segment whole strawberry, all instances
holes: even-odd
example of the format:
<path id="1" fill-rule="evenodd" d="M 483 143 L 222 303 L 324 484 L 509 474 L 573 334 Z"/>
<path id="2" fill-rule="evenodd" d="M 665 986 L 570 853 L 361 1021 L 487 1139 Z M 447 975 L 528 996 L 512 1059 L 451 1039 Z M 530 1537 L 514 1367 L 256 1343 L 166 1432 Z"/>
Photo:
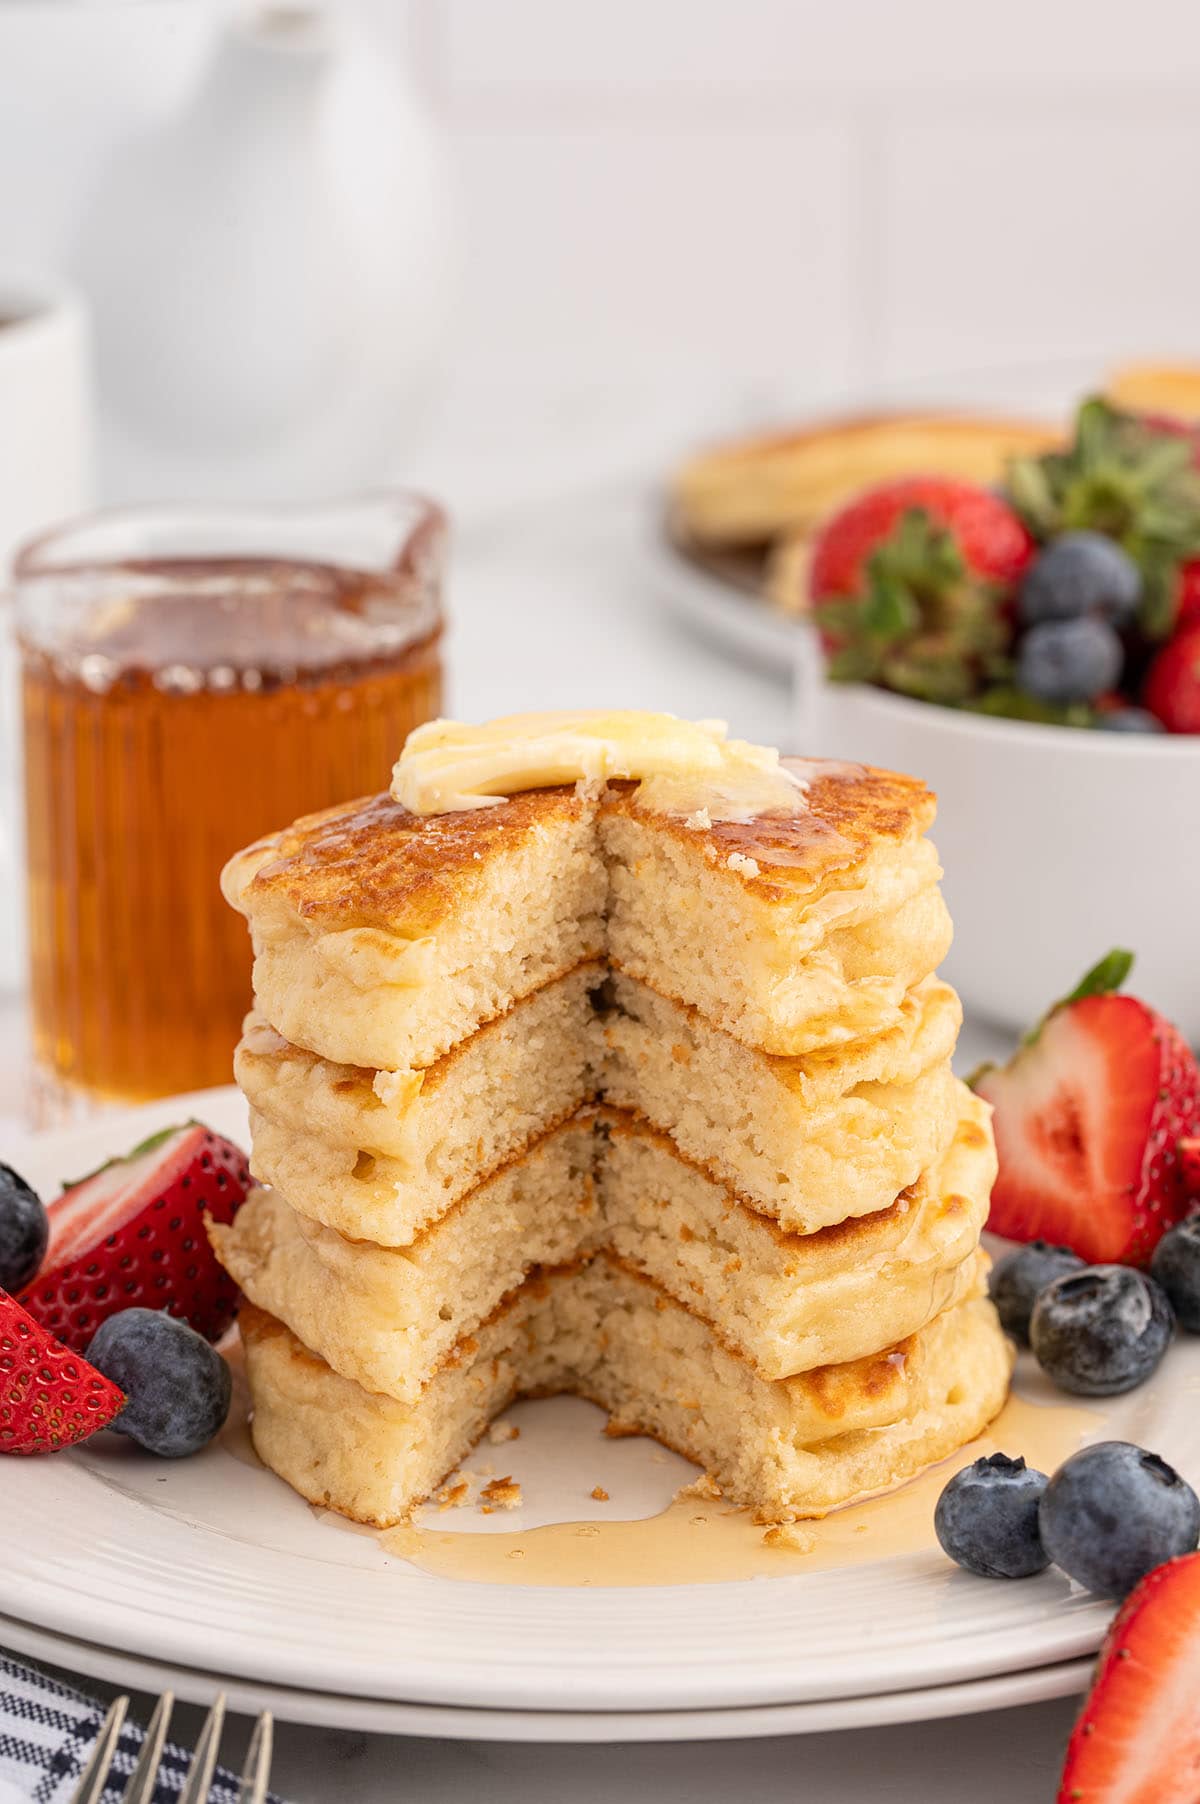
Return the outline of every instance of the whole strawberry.
<path id="1" fill-rule="evenodd" d="M 1177 577 L 1177 599 L 1174 625 L 1176 631 L 1195 625 L 1200 625 L 1200 559 L 1190 559 L 1181 565 Z"/>
<path id="2" fill-rule="evenodd" d="M 20 1302 L 33 1318 L 71 1347 L 83 1351 L 104 1319 L 136 1305 L 176 1315 L 210 1340 L 217 1340 L 234 1318 L 238 1289 L 216 1260 L 206 1233 L 206 1217 L 228 1224 L 252 1185 L 241 1149 L 197 1122 L 164 1131 L 67 1189 L 49 1206 L 50 1240 L 40 1272 L 20 1295 Z"/>
<path id="3" fill-rule="evenodd" d="M 1178 630 L 1156 655 L 1145 680 L 1142 699 L 1146 707 L 1171 733 L 1200 734 L 1200 621 Z"/>
<path id="4" fill-rule="evenodd" d="M 75 1444 L 108 1425 L 126 1404 L 123 1392 L 79 1354 L 53 1337 L 11 1297 L 0 1291 L 0 1453 L 26 1455 L 56 1451 Z"/>
<path id="5" fill-rule="evenodd" d="M 987 1067 L 972 1080 L 975 1090 L 993 1105 L 999 1168 L 988 1223 L 993 1232 L 1020 1241 L 1041 1240 L 1069 1248 L 1093 1263 L 1146 1264 L 1161 1236 L 1198 1204 L 1180 1145 L 1200 1133 L 1200 1068 L 1178 1031 L 1146 1003 L 1118 992 L 1132 965 L 1131 954 L 1115 952 L 1090 971 L 1073 993 L 1052 1009 L 1005 1068 Z"/>
<path id="6" fill-rule="evenodd" d="M 1034 548 L 1028 532 L 1008 505 L 989 491 L 958 479 L 916 476 L 887 482 L 865 492 L 828 520 L 815 542 L 810 569 L 810 596 L 828 657 L 828 673 L 833 680 L 869 681 L 921 699 L 947 703 L 965 701 L 990 677 L 1010 638 L 1009 597 Z"/>

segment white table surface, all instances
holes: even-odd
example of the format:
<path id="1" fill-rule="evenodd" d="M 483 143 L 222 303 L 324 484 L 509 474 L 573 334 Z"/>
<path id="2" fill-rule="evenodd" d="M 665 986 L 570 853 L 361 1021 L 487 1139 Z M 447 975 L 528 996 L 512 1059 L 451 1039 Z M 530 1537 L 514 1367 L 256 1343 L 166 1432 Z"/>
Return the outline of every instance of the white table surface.
<path id="1" fill-rule="evenodd" d="M 277 1740 L 275 1787 L 298 1804 L 381 1804 L 410 1799 L 431 1804 L 603 1804 L 654 1797 L 656 1804 L 720 1804 L 750 1794 L 761 1804 L 917 1804 L 1043 1804 L 1051 1797 L 1076 1704 L 1069 1700 L 988 1715 L 888 1729 L 732 1743 L 551 1747 L 398 1739 L 280 1725 Z M 471 719 L 535 708 L 621 705 L 725 718 L 738 735 L 786 747 L 789 742 L 789 684 L 743 668 L 669 619 L 658 605 L 647 542 L 654 529 L 647 497 L 617 487 L 478 515 L 460 531 L 451 584 L 450 711 Z M 24 1053 L 19 1002 L 0 1007 L 0 1118 L 19 1109 Z M 968 1064 L 995 1043 L 977 1027 L 964 1034 L 963 1057 Z M 179 1726 L 194 1736 L 198 1713 L 185 1711 Z"/>

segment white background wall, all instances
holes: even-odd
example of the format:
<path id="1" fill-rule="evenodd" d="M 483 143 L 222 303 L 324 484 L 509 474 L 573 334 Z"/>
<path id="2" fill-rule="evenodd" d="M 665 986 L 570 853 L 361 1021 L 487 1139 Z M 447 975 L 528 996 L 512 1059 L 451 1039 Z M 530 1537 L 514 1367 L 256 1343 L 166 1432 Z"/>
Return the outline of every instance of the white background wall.
<path id="1" fill-rule="evenodd" d="M 532 397 L 611 385 L 694 391 L 715 409 L 723 389 L 740 412 L 961 371 L 1200 348 L 1200 5 L 1188 0 L 572 0 L 354 0 L 379 33 L 407 53 L 448 135 L 460 195 L 465 259 L 458 344 L 459 382 L 529 384 Z"/>

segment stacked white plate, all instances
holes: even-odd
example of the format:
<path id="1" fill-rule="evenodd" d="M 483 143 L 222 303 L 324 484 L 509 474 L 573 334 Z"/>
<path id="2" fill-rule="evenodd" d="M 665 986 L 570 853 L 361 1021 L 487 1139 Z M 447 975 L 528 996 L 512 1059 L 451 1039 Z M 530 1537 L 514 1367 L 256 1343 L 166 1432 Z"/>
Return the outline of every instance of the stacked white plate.
<path id="1" fill-rule="evenodd" d="M 158 1462 L 111 1435 L 57 1458 L 0 1460 L 0 1518 L 5 1526 L 0 1645 L 122 1684 L 207 1700 L 221 1683 L 238 1709 L 274 1708 L 280 1718 L 393 1732 L 511 1740 L 647 1740 L 751 1736 L 899 1722 L 995 1708 L 1080 1691 L 1111 1611 L 1054 1573 L 1012 1585 L 975 1580 L 953 1568 L 935 1547 L 807 1574 L 797 1558 L 785 1576 L 689 1585 L 575 1588 L 466 1582 L 417 1569 L 381 1537 L 312 1509 L 252 1459 L 238 1403 L 225 1434 L 199 1457 Z M 504 1464 L 523 1484 L 519 1519 L 458 1510 L 438 1520 L 448 1532 L 509 1532 L 589 1514 L 655 1515 L 693 1470 L 644 1440 L 605 1440 L 589 1405 L 564 1399 L 520 1406 L 521 1438 L 504 1447 Z M 3 1151 L 44 1192 L 158 1126 L 194 1116 L 246 1143 L 245 1109 L 233 1090 L 173 1100 Z M 1176 1346 L 1156 1379 L 1138 1392 L 1096 1407 L 1088 1438 L 1125 1438 L 1151 1447 L 1200 1481 L 1200 1341 Z M 608 1506 L 579 1505 L 597 1483 L 613 1494 Z"/>

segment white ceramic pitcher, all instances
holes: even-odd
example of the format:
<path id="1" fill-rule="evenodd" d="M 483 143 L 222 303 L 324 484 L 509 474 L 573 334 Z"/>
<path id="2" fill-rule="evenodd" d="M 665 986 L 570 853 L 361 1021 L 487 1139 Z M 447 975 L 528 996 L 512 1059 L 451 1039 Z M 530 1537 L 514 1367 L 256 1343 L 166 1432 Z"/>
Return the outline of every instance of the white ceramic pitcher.
<path id="1" fill-rule="evenodd" d="M 111 494 L 298 498 L 377 481 L 398 467 L 416 431 L 436 366 L 446 291 L 448 236 L 441 165 L 432 132 L 403 72 L 370 43 L 353 19 L 316 4 L 253 7 L 223 26 L 193 93 L 183 106 L 116 148 L 85 207 L 73 263 L 95 313 L 105 488 Z"/>

